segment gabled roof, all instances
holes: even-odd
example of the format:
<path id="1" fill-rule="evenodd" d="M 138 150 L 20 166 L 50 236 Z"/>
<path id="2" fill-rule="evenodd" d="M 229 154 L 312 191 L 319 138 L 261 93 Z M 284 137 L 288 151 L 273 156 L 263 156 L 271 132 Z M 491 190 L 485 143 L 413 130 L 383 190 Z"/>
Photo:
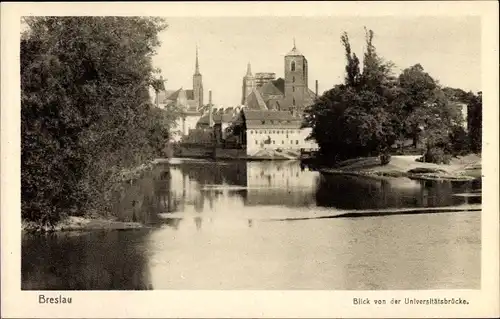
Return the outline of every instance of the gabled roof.
<path id="1" fill-rule="evenodd" d="M 264 110 L 243 110 L 244 119 L 246 123 L 245 124 L 247 128 L 284 128 L 297 129 L 301 127 L 302 122 L 301 118 L 293 116 L 290 112 L 286 111 Z"/>
<path id="2" fill-rule="evenodd" d="M 215 124 L 216 123 L 221 123 L 219 122 L 227 123 L 232 122 L 237 116 L 238 115 L 232 107 L 230 107 L 225 109 L 221 108 L 217 109 L 214 108 L 212 111 L 212 118 Z M 203 114 L 203 116 L 198 120 L 197 125 L 209 125 L 209 112 L 207 109 L 207 112 Z"/>
<path id="3" fill-rule="evenodd" d="M 187 99 L 190 100 L 194 100 L 194 90 L 185 90 Z"/>
<path id="4" fill-rule="evenodd" d="M 182 88 L 179 89 L 175 91 L 167 97 L 166 98 L 166 99 L 171 100 L 178 100 L 176 99 L 180 96 L 178 95 L 181 94 Z"/>
<path id="5" fill-rule="evenodd" d="M 158 93 L 155 98 L 155 103 L 156 105 L 157 101 L 162 104 L 166 104 L 167 102 L 165 101 L 170 100 L 169 97 L 177 90 L 163 90 L 159 92 Z"/>
<path id="6" fill-rule="evenodd" d="M 271 82 L 267 82 L 260 90 L 261 95 L 283 95 L 283 92 L 278 89 L 274 84 L 273 81 L 269 81 Z"/>
<path id="7" fill-rule="evenodd" d="M 157 103 L 157 99 L 159 99 L 158 100 L 160 104 L 168 104 L 169 101 L 176 101 L 178 98 L 180 93 L 181 95 L 181 99 L 185 97 L 188 101 L 188 105 L 191 106 L 197 103 L 194 100 L 194 90 L 185 90 L 182 88 L 179 89 L 175 90 L 166 90 L 158 92 L 157 98 L 155 97 L 155 104 Z"/>
<path id="8" fill-rule="evenodd" d="M 283 78 L 279 78 L 273 81 L 272 81 L 274 86 L 275 86 L 283 95 L 285 91 L 285 82 Z"/>
<path id="9" fill-rule="evenodd" d="M 253 89 L 251 93 L 248 96 L 246 100 L 245 106 L 249 109 L 256 110 L 267 110 L 267 107 L 261 95 L 258 90 Z"/>

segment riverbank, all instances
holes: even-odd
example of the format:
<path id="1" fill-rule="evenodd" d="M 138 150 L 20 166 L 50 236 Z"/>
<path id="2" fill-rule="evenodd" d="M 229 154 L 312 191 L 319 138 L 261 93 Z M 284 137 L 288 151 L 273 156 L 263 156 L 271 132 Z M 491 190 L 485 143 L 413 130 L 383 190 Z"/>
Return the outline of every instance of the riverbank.
<path id="1" fill-rule="evenodd" d="M 49 232 L 72 231 L 106 230 L 127 230 L 149 228 L 148 226 L 137 222 L 125 222 L 116 220 L 112 218 L 94 217 L 86 217 L 68 216 L 60 221 L 56 224 L 51 226 L 47 225 L 40 225 L 34 222 L 30 222 L 22 221 L 22 231 L 31 232 Z"/>
<path id="2" fill-rule="evenodd" d="M 38 222 L 22 220 L 21 230 L 27 232 L 81 231 L 96 230 L 124 230 L 148 228 L 150 227 L 138 222 L 120 221 L 117 217 L 104 215 L 97 212 L 87 213 L 82 216 L 75 216 L 69 215 L 64 217 L 54 225 L 44 224 Z M 148 172 L 152 171 L 156 165 L 168 162 L 168 159 L 155 159 L 130 169 L 125 169 L 114 175 L 113 180 L 114 185 L 127 184 L 132 184 L 137 180 L 143 177 Z"/>
<path id="3" fill-rule="evenodd" d="M 417 162 L 416 159 L 420 156 L 393 156 L 389 164 L 385 165 L 381 165 L 378 157 L 361 158 L 348 160 L 340 163 L 332 168 L 323 168 L 318 170 L 324 174 L 337 174 L 354 175 L 370 177 L 388 178 L 395 177 L 405 177 L 413 179 L 433 180 L 467 181 L 481 178 L 481 157 L 475 153 L 470 155 L 453 158 L 449 164 L 438 164 Z"/>

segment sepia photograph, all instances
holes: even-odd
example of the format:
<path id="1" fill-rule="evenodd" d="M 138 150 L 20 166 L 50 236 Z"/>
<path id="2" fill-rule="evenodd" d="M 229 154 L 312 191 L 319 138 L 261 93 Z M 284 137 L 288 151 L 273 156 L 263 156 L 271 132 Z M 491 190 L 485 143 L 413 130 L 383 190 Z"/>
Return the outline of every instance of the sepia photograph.
<path id="1" fill-rule="evenodd" d="M 438 291 L 481 291 L 484 287 L 484 223 L 483 198 L 485 137 L 483 121 L 484 59 L 483 21 L 480 15 L 276 15 L 217 15 L 175 14 L 159 10 L 148 14 L 24 14 L 18 18 L 19 90 L 19 212 L 8 212 L 20 221 L 20 291 L 36 293 L 36 304 L 72 304 L 76 298 L 72 291 L 344 291 L 352 294 L 350 305 L 374 304 L 373 297 L 355 292 L 435 291 L 425 298 L 401 297 L 402 305 L 467 303 L 459 294 L 440 295 Z"/>
<path id="2" fill-rule="evenodd" d="M 25 232 L 22 243 L 22 289 L 355 289 L 480 289 L 481 215 L 481 82 L 480 21 L 477 17 L 404 19 L 267 17 L 261 18 L 25 17 L 26 30 L 21 38 L 22 120 L 22 214 Z"/>

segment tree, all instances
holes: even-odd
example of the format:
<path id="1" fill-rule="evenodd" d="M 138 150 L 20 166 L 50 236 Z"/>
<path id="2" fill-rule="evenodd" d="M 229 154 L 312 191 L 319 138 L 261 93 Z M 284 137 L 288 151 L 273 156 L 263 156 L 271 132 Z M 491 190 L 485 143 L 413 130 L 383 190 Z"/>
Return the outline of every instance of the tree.
<path id="1" fill-rule="evenodd" d="M 361 73 L 357 56 L 352 52 L 347 33 L 342 33 L 341 40 L 345 50 L 347 63 L 346 68 L 345 84 L 338 85 L 323 94 L 316 101 L 305 113 L 305 125 L 312 128 L 311 138 L 315 139 L 320 147 L 320 151 L 325 157 L 335 161 L 355 157 L 385 154 L 395 139 L 395 135 L 393 127 L 395 119 L 389 112 L 389 107 L 393 99 L 395 81 L 391 73 L 392 63 L 385 61 L 377 55 L 373 42 L 374 33 L 370 30 L 366 34 L 367 50 L 364 55 L 363 68 Z"/>
<path id="2" fill-rule="evenodd" d="M 106 212 L 107 200 L 114 178 L 121 169 L 133 166 L 155 156 L 157 150 L 150 138 L 150 133 L 159 125 L 149 97 L 149 87 L 153 80 L 153 69 L 151 59 L 159 42 L 156 34 L 166 28 L 165 22 L 157 18 L 127 17 L 30 17 L 25 19 L 28 29 L 22 36 L 21 45 L 21 119 L 22 211 L 24 218 L 50 224 L 55 222 L 66 213 L 81 213 L 98 208 Z M 163 123 L 168 130 L 169 123 Z"/>
<path id="3" fill-rule="evenodd" d="M 482 146 L 482 92 L 479 91 L 477 95 L 471 93 L 469 100 L 468 107 L 468 117 L 467 121 L 468 123 L 469 139 L 471 150 L 476 153 L 481 152 Z"/>
<path id="4" fill-rule="evenodd" d="M 399 119 L 398 135 L 401 140 L 410 137 L 413 141 L 413 146 L 417 147 L 421 123 L 419 122 L 418 117 L 419 112 L 414 113 L 426 105 L 432 97 L 438 86 L 436 82 L 424 69 L 419 63 L 409 68 L 404 69 L 398 78 L 398 91 L 395 103 L 394 111 L 397 115 Z"/>

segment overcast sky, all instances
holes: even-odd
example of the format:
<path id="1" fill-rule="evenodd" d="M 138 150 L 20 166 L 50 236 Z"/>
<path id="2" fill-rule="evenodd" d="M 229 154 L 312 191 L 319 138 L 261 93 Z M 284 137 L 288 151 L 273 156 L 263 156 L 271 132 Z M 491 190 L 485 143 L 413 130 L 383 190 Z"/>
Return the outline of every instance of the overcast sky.
<path id="1" fill-rule="evenodd" d="M 275 72 L 278 77 L 283 76 L 283 57 L 293 46 L 294 37 L 298 48 L 309 61 L 309 87 L 314 90 L 314 81 L 318 79 L 320 93 L 343 81 L 345 62 L 344 51 L 340 41 L 341 32 L 347 31 L 354 51 L 361 57 L 364 44 L 364 26 L 375 31 L 374 43 L 380 55 L 396 64 L 396 72 L 419 62 L 428 73 L 444 85 L 475 91 L 481 90 L 481 20 L 476 17 L 441 17 L 401 18 L 389 17 L 267 17 L 165 17 L 169 25 L 168 29 L 160 34 L 162 44 L 154 58 L 155 66 L 161 68 L 163 77 L 167 79 L 166 89 L 192 88 L 196 44 L 199 48 L 199 60 L 205 91 L 205 103 L 208 103 L 208 90 L 213 90 L 213 104 L 231 106 L 240 104 L 242 79 L 246 71 L 247 62 L 251 63 L 253 72 Z"/>

